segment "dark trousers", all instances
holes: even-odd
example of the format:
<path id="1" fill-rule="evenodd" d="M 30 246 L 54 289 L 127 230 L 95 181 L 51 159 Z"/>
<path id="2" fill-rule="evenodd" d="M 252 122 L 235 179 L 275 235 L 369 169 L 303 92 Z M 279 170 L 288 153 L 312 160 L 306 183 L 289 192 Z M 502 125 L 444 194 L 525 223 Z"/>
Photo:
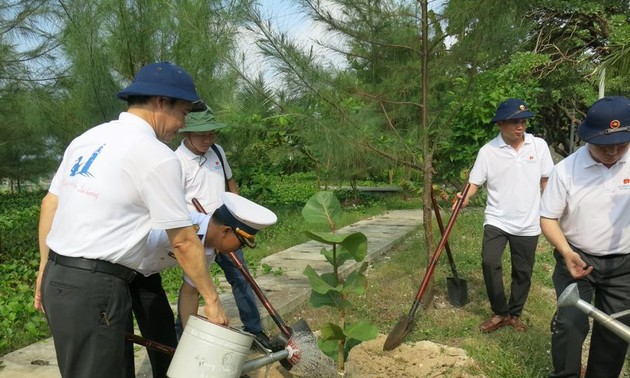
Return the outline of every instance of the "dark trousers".
<path id="1" fill-rule="evenodd" d="M 520 316 L 528 296 L 531 285 L 531 278 L 535 261 L 535 253 L 538 240 L 538 236 L 518 236 L 507 233 L 497 227 L 485 225 L 482 246 L 482 269 L 488 297 L 494 314 L 505 316 L 510 315 Z M 510 248 L 511 256 L 511 286 L 509 302 L 506 297 L 503 278 L 502 256 L 508 243 Z"/>
<path id="2" fill-rule="evenodd" d="M 130 291 L 131 295 L 133 312 L 139 327 L 141 333 L 144 338 L 175 348 L 177 345 L 177 338 L 175 333 L 174 320 L 174 315 L 166 294 L 163 288 L 160 273 L 156 273 L 146 277 L 138 273 L 130 284 Z M 153 378 L 165 378 L 172 359 L 172 356 L 147 348 L 147 352 L 151 363 Z"/>
<path id="3" fill-rule="evenodd" d="M 617 255 L 609 257 L 597 257 L 585 254 L 574 248 L 588 265 L 593 266 L 593 272 L 585 279 L 574 280 L 567 269 L 563 257 L 554 250 L 556 264 L 552 278 L 558 298 L 570 284 L 577 282 L 580 298 L 589 303 L 594 302 L 594 306 L 609 315 L 630 309 L 630 255 Z M 574 306 L 559 307 L 551 322 L 551 350 L 554 371 L 549 377 L 580 377 L 582 347 L 589 331 L 589 321 L 587 315 Z M 586 377 L 591 378 L 618 378 L 625 359 L 628 343 L 604 326 L 597 319 L 593 323 Z M 617 319 L 628 326 L 630 319 L 627 316 Z"/>
<path id="4" fill-rule="evenodd" d="M 231 286 L 233 295 L 239 312 L 239 316 L 245 331 L 252 333 L 257 333 L 263 330 L 259 311 L 258 310 L 255 294 L 240 271 L 233 263 L 229 255 L 218 253 L 215 260 L 224 272 L 226 279 Z M 238 249 L 235 253 L 245 268 L 247 268 L 242 249 Z"/>
<path id="5" fill-rule="evenodd" d="M 130 349 L 130 344 L 126 342 L 125 334 L 129 327 L 131 307 L 128 284 L 125 280 L 107 274 L 63 266 L 48 260 L 42 282 L 42 296 L 45 312 L 54 341 L 61 376 L 65 378 L 107 378 L 124 376 Z"/>

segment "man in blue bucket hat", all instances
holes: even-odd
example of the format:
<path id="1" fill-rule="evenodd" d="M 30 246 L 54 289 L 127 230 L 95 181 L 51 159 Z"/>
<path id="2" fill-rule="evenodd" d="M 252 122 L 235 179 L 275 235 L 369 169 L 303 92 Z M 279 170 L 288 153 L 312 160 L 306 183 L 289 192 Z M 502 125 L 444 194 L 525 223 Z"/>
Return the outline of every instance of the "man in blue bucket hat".
<path id="1" fill-rule="evenodd" d="M 594 301 L 594 306 L 609 315 L 630 309 L 630 219 L 628 212 L 630 205 L 630 99 L 620 96 L 611 96 L 599 99 L 590 107 L 584 120 L 578 128 L 578 135 L 586 144 L 557 164 L 551 174 L 541 202 L 541 227 L 545 236 L 553 246 L 556 263 L 552 278 L 557 296 L 561 295 L 570 284 L 577 283 L 580 298 L 589 303 Z M 593 323 L 587 366 L 582 368 L 582 348 L 590 328 L 587 315 L 574 306 L 559 307 L 551 322 L 551 352 L 553 367 L 552 377 L 618 377 L 624 363 L 628 346 L 627 342 L 597 321 Z M 626 325 L 630 324 L 628 316 L 618 319 Z"/>
<path id="2" fill-rule="evenodd" d="M 204 313 L 211 322 L 226 325 L 228 321 L 207 268 L 204 249 L 197 235 L 186 205 L 180 165 L 173 151 L 162 142 L 169 141 L 184 124 L 184 118 L 200 100 L 190 75 L 179 66 L 166 62 L 143 66 L 130 85 L 117 94 L 119 98 L 127 101 L 128 110 L 120 114 L 118 119 L 92 128 L 73 140 L 66 150 L 61 163 L 42 202 L 39 228 L 40 262 L 35 295 L 35 307 L 45 313 L 54 341 L 60 373 L 65 377 L 121 377 L 126 375 L 131 349 L 125 334 L 132 327 L 129 285 L 143 258 L 143 247 L 152 228 L 164 229 L 168 235 L 174 256 L 205 299 Z"/>
<path id="3" fill-rule="evenodd" d="M 535 259 L 535 253 L 540 232 L 539 213 L 540 194 L 553 167 L 553 163 L 547 143 L 542 139 L 526 133 L 528 119 L 535 116 L 522 99 L 510 98 L 500 103 L 492 120 L 498 127 L 500 131 L 499 135 L 480 149 L 469 177 L 470 188 L 463 202 L 464 207 L 482 184 L 486 186 L 487 200 L 484 215 L 484 230 L 482 244 L 482 269 L 487 293 L 493 315 L 478 326 L 481 333 L 489 333 L 510 325 L 516 332 L 524 332 L 528 329 L 521 317 L 529 292 Z M 511 261 L 511 281 L 509 297 L 505 291 L 502 264 L 503 254 L 508 243 L 510 247 Z"/>

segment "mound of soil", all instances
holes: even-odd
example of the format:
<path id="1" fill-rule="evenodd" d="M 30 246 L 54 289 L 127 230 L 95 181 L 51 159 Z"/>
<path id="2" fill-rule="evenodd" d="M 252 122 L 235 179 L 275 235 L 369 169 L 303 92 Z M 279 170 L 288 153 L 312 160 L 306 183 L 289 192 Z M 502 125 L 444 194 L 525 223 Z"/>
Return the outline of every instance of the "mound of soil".
<path id="1" fill-rule="evenodd" d="M 421 377 L 444 377 L 463 378 L 482 377 L 473 375 L 466 371 L 475 363 L 463 349 L 450 347 L 427 341 L 403 344 L 391 351 L 386 352 L 382 350 L 387 335 L 380 335 L 377 339 L 360 344 L 352 349 L 346 365 L 346 378 L 377 378 L 406 377 L 410 378 Z M 251 378 L 287 378 L 301 376 L 285 370 L 278 362 L 246 374 Z"/>

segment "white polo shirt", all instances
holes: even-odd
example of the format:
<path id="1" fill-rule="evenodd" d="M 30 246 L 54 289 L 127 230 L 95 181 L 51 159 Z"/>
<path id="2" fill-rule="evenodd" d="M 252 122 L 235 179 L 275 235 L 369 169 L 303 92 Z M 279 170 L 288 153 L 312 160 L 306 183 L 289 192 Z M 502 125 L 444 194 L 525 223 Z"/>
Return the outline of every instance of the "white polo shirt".
<path id="1" fill-rule="evenodd" d="M 482 147 L 479 152 L 469 178 L 470 183 L 480 186 L 485 184 L 487 193 L 484 224 L 492 225 L 512 235 L 525 236 L 534 236 L 540 234 L 539 214 L 540 196 L 540 180 L 544 177 L 548 177 L 553 167 L 553 163 L 547 143 L 542 139 L 526 133 L 524 143 L 517 151 L 505 142 L 500 134 L 494 139 Z"/>
<path id="2" fill-rule="evenodd" d="M 144 251 L 144 257 L 137 271 L 146 276 L 160 272 L 166 269 L 178 265 L 177 261 L 172 251 L 170 241 L 165 230 L 152 229 L 149 235 Z M 202 243 L 205 243 L 206 235 L 211 216 L 195 212 L 191 212 L 191 220 L 200 227 L 197 232 Z M 210 266 L 215 258 L 215 252 L 214 248 L 205 248 L 207 265 Z M 188 276 L 184 272 L 184 279 L 190 284 L 194 286 Z"/>
<path id="3" fill-rule="evenodd" d="M 173 151 L 157 139 L 153 128 L 145 121 L 131 113 L 123 112 L 118 119 L 92 128 L 73 140 L 67 149 L 49 190 L 58 197 L 58 205 L 47 240 L 47 245 L 53 250 L 62 255 L 104 260 L 121 264 L 133 269 L 138 267 L 143 255 L 142 251 L 151 228 L 168 229 L 188 226 L 192 224 L 185 201 L 180 164 Z"/>
<path id="4" fill-rule="evenodd" d="M 550 177 L 541 202 L 541 216 L 558 220 L 568 242 L 588 254 L 601 256 L 611 254 L 630 254 L 630 162 L 630 151 L 625 154 L 616 164 L 609 168 L 597 162 L 591 156 L 587 146 L 583 146 L 556 165 Z"/>
<path id="5" fill-rule="evenodd" d="M 182 142 L 175 152 L 180 161 L 183 170 L 186 200 L 188 206 L 191 211 L 196 210 L 192 204 L 192 199 L 197 198 L 208 214 L 212 214 L 212 212 L 222 205 L 221 195 L 225 190 L 225 185 L 226 179 L 232 178 L 232 172 L 224 152 L 221 146 L 215 144 L 222 156 L 223 161 L 225 164 L 225 177 L 223 172 L 223 168 L 217 155 L 211 147 L 202 158 L 188 149 L 182 140 Z"/>

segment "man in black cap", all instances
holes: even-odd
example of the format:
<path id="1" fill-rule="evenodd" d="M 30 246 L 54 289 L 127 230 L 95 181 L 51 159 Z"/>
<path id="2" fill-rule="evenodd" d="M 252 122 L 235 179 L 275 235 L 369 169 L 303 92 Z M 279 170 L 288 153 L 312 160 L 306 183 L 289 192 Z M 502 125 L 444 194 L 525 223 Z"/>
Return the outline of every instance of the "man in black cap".
<path id="1" fill-rule="evenodd" d="M 587 144 L 557 164 L 550 176 L 549 181 L 541 202 L 541 225 L 544 235 L 554 247 L 555 267 L 552 277 L 557 297 L 572 283 L 576 283 L 581 299 L 589 303 L 594 300 L 594 306 L 609 315 L 630 309 L 630 217 L 628 213 L 630 206 L 630 99 L 619 96 L 601 98 L 591 106 L 584 121 L 579 125 L 578 134 Z M 551 377 L 579 377 L 582 369 L 581 365 L 582 345 L 590 329 L 588 316 L 574 306 L 559 307 L 551 322 L 551 350 L 553 366 Z M 592 378 L 619 377 L 629 343 L 598 322 L 594 321 L 585 375 Z M 628 317 L 621 317 L 620 321 L 628 325 Z"/>
<path id="2" fill-rule="evenodd" d="M 509 325 L 519 332 L 523 332 L 527 329 L 520 317 L 530 290 L 536 247 L 540 233 L 539 216 L 540 194 L 553 167 L 553 163 L 547 143 L 542 139 L 526 133 L 527 119 L 535 116 L 521 99 L 510 98 L 500 104 L 492 121 L 496 123 L 500 131 L 499 135 L 480 149 L 469 178 L 470 188 L 462 204 L 465 206 L 481 185 L 486 184 L 487 198 L 484 221 L 484 230 L 482 248 L 482 266 L 485 284 L 493 316 L 478 327 L 482 333 L 489 333 Z M 505 248 L 509 242 L 512 267 L 511 276 L 512 280 L 509 301 L 506 297 L 503 281 L 502 259 Z"/>
<path id="3" fill-rule="evenodd" d="M 155 63 L 142 67 L 130 85 L 116 96 L 128 102 L 128 111 L 120 114 L 119 119 L 92 128 L 73 140 L 66 150 L 58 170 L 42 203 L 39 228 L 40 262 L 35 295 L 35 307 L 45 312 L 54 341 L 60 373 L 63 377 L 98 378 L 124 377 L 127 372 L 130 346 L 126 341 L 126 332 L 132 327 L 129 285 L 143 257 L 142 251 L 151 228 L 165 229 L 178 262 L 196 285 L 205 301 L 204 313 L 210 321 L 219 324 L 227 324 L 228 320 L 205 264 L 205 253 L 193 226 L 185 201 L 180 165 L 176 156 L 163 142 L 169 141 L 184 124 L 184 117 L 200 102 L 192 78 L 182 68 L 170 63 Z"/>

